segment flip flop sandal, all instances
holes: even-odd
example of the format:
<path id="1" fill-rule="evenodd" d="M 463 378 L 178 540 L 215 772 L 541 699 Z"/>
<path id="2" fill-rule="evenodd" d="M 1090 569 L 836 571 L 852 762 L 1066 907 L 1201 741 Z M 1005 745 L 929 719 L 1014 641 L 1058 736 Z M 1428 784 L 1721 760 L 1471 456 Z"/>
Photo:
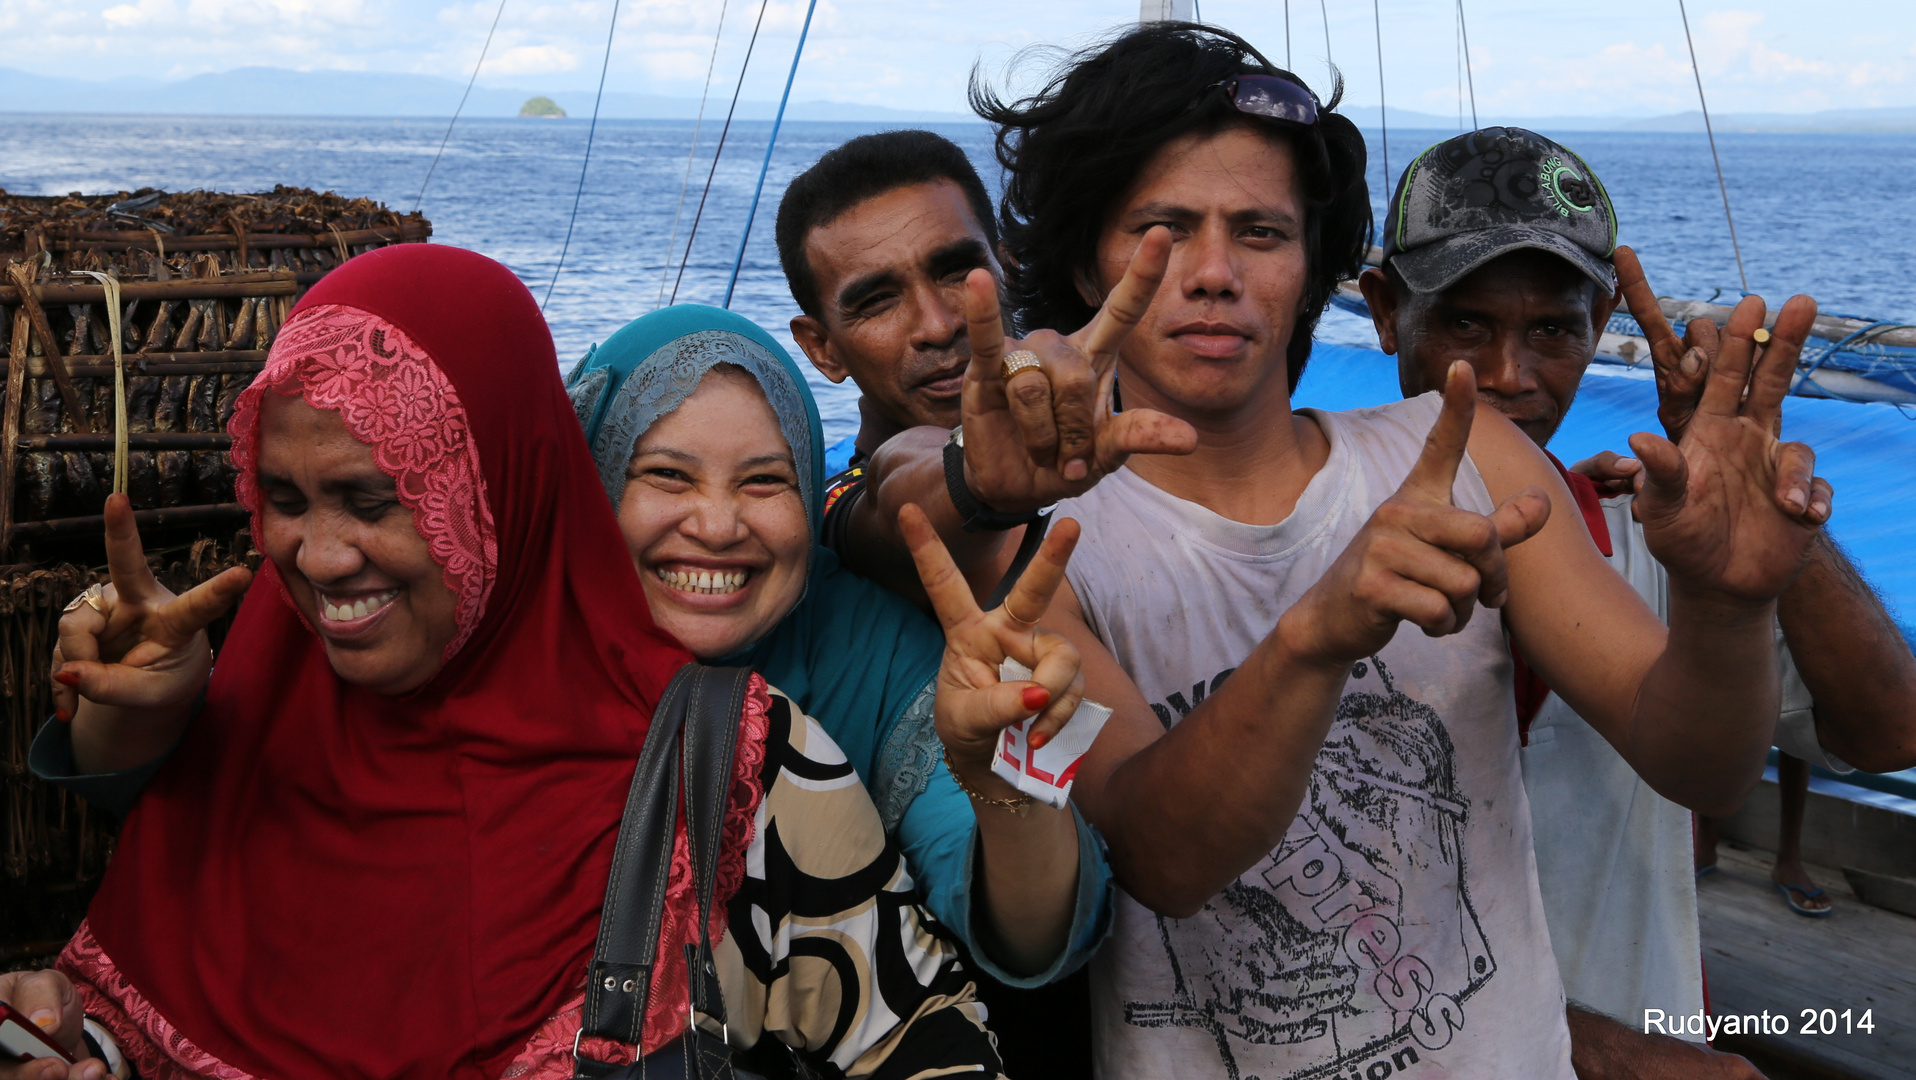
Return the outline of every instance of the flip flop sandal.
<path id="1" fill-rule="evenodd" d="M 1827 918 L 1833 913 L 1833 906 L 1819 909 L 1801 906 L 1792 894 L 1801 894 L 1805 901 L 1825 897 L 1825 890 L 1821 888 L 1806 888 L 1791 884 L 1773 883 L 1776 890 L 1782 894 L 1789 908 L 1798 915 L 1813 918 Z"/>
<path id="2" fill-rule="evenodd" d="M 1717 872 L 1718 868 L 1717 864 L 1714 863 L 1695 868 L 1695 877 L 1699 880 Z"/>

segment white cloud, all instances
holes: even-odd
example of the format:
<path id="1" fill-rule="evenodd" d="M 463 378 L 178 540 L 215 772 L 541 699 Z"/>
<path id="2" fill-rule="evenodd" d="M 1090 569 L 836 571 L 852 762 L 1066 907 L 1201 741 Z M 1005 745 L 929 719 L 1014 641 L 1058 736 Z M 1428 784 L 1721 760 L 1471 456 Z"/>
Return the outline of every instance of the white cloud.
<path id="1" fill-rule="evenodd" d="M 571 52 L 554 45 L 525 45 L 488 55 L 485 62 L 485 72 L 494 75 L 539 74 L 571 70 L 578 66 L 578 58 Z"/>

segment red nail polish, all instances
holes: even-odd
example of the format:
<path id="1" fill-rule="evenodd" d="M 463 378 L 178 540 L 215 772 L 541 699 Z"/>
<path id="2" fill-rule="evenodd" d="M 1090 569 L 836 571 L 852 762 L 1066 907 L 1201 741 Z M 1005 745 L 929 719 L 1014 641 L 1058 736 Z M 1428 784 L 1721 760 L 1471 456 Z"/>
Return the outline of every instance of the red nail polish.
<path id="1" fill-rule="evenodd" d="M 1050 736 L 1041 732 L 1031 734 L 1028 741 L 1030 747 L 1033 751 L 1040 749 L 1050 741 Z"/>
<path id="2" fill-rule="evenodd" d="M 71 721 L 71 713 L 63 707 L 58 707 L 55 712 L 56 719 L 63 723 L 67 723 Z"/>
<path id="3" fill-rule="evenodd" d="M 77 687 L 81 680 L 77 673 L 62 671 L 54 674 L 53 678 L 62 684 L 71 687 Z"/>
<path id="4" fill-rule="evenodd" d="M 1049 691 L 1041 687 L 1028 687 L 1022 691 L 1022 703 L 1027 710 L 1034 712 L 1044 708 L 1050 701 Z"/>

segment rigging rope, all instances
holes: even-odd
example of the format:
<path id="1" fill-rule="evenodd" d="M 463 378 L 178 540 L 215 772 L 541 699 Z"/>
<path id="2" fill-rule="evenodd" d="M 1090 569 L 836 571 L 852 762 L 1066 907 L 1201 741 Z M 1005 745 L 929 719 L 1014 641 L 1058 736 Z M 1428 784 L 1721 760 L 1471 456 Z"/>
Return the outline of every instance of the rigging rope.
<path id="1" fill-rule="evenodd" d="M 1458 68 L 1457 75 L 1457 123 L 1460 133 L 1465 131 L 1463 118 L 1464 112 L 1464 61 L 1461 31 L 1460 26 L 1456 40 Z"/>
<path id="2" fill-rule="evenodd" d="M 1687 10 L 1683 0 L 1678 0 L 1679 8 L 1682 19 L 1703 115 L 1728 226 L 1743 292 L 1749 295 L 1749 286 L 1735 229 L 1719 154 L 1714 140 L 1713 129 L 1708 110 L 1687 16 Z"/>
<path id="3" fill-rule="evenodd" d="M 478 75 L 503 12 L 506 0 L 501 0 L 466 88 L 456 108 L 416 198 L 413 213 L 419 212 L 427 188 L 445 149 L 457 120 L 462 112 Z"/>
<path id="4" fill-rule="evenodd" d="M 745 226 L 727 287 L 722 307 L 729 309 L 746 254 L 747 246 L 784 115 L 787 107 L 817 1 L 810 0 L 787 79 L 773 125 Z"/>
<path id="5" fill-rule="evenodd" d="M 730 0 L 722 0 L 714 42 L 691 143 L 686 167 L 669 237 L 665 260 L 661 269 L 661 281 L 654 309 L 664 305 L 666 284 L 671 268 L 671 259 L 676 247 L 676 236 L 695 158 L 711 81 L 721 40 L 724 20 Z"/>
<path id="6" fill-rule="evenodd" d="M 1469 92 L 1472 130 L 1476 130 L 1480 126 L 1474 92 L 1474 73 L 1471 62 L 1466 19 L 1463 0 L 1456 0 L 1457 21 L 1462 43 L 1463 68 Z"/>
<path id="7" fill-rule="evenodd" d="M 1327 65 L 1334 66 L 1334 61 L 1332 55 L 1326 0 L 1320 0 L 1320 11 L 1322 18 L 1326 49 L 1326 59 Z"/>
<path id="8" fill-rule="evenodd" d="M 730 106 L 720 136 L 689 234 L 668 304 L 675 304 L 705 207 L 736 108 L 762 22 L 770 0 L 761 0 L 759 12 L 751 35 Z"/>
<path id="9" fill-rule="evenodd" d="M 560 275 L 568 252 L 570 239 L 573 232 L 587 174 L 611 54 L 619 7 L 619 0 L 613 0 L 612 10 L 601 73 L 582 163 L 580 176 L 562 250 L 552 278 L 540 307 L 542 314 L 550 299 Z"/>
<path id="10" fill-rule="evenodd" d="M 1376 48 L 1379 67 L 1380 113 L 1384 174 L 1384 191 L 1392 191 L 1391 172 L 1389 162 L 1388 139 L 1388 127 L 1386 111 L 1384 67 L 1381 46 L 1381 15 L 1379 7 L 1379 0 L 1373 0 L 1374 27 L 1376 36 Z"/>

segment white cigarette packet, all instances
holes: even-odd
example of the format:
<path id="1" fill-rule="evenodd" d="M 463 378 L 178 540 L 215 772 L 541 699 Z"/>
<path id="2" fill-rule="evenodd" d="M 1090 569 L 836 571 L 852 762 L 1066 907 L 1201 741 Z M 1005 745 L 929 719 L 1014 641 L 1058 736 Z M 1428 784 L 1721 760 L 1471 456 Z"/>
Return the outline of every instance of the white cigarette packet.
<path id="1" fill-rule="evenodd" d="M 1081 702 L 1066 725 L 1047 743 L 1035 751 L 1029 748 L 1028 736 L 1036 717 L 1015 724 L 1001 732 L 992 764 L 993 772 L 1025 793 L 1055 808 L 1065 808 L 1078 767 L 1112 713 L 1110 709 L 1087 699 Z M 1000 679 L 1004 682 L 1029 680 L 1032 672 L 1014 660 L 1006 659 L 1000 664 Z"/>

